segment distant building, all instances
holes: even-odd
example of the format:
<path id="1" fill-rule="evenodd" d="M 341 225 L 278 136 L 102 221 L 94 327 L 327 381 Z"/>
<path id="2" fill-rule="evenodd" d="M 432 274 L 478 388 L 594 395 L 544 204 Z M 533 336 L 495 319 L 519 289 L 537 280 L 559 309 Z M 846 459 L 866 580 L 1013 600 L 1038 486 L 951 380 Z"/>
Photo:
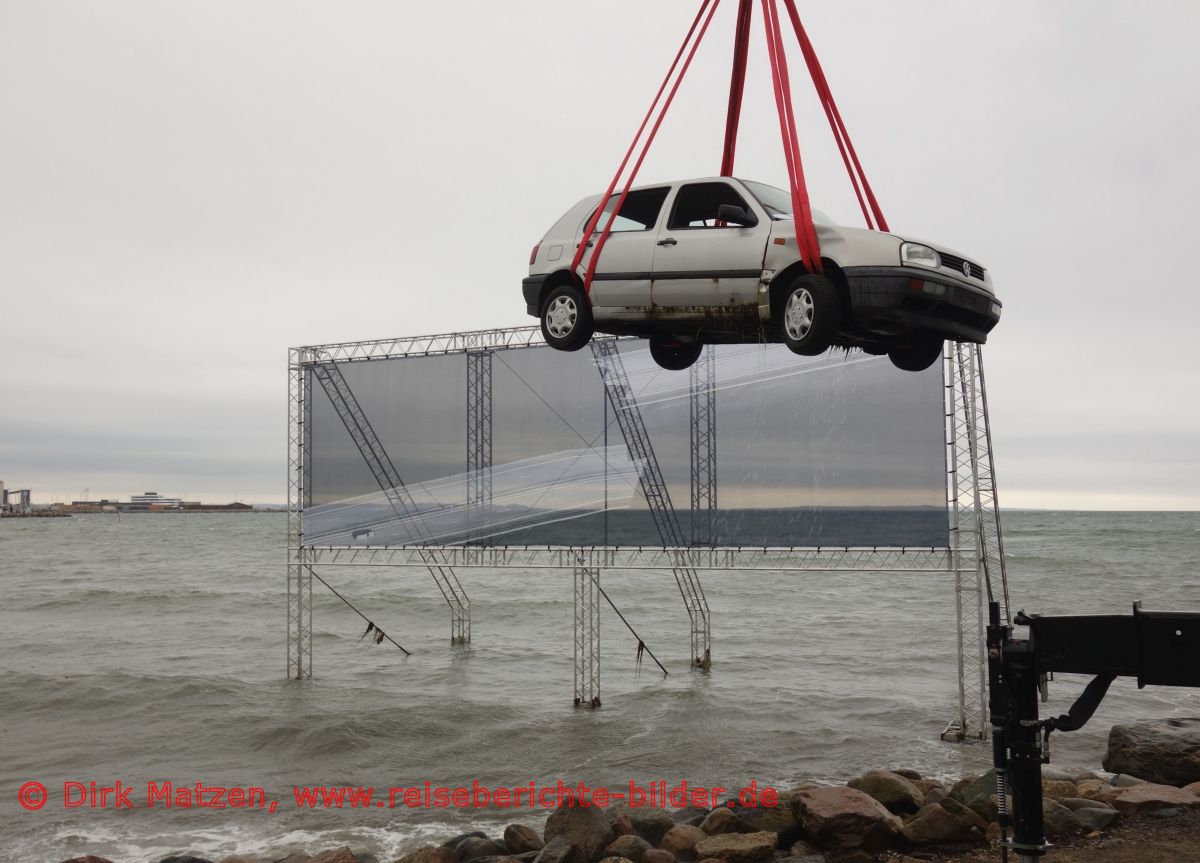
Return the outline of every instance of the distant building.
<path id="1" fill-rule="evenodd" d="M 184 506 L 182 499 L 165 497 L 153 491 L 148 491 L 140 495 L 132 495 L 128 507 L 128 511 L 160 511 L 172 509 L 180 509 Z"/>

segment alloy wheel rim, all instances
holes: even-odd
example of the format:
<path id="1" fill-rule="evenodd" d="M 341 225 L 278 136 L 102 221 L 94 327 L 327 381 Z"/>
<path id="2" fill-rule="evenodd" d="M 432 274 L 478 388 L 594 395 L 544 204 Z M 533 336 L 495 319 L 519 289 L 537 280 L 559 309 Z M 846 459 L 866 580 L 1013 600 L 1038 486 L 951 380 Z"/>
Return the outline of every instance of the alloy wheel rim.
<path id="1" fill-rule="evenodd" d="M 812 328 L 814 320 L 814 305 L 812 296 L 807 288 L 799 288 L 790 295 L 786 304 L 784 315 L 784 325 L 788 336 L 795 341 L 799 341 L 806 337 Z"/>
<path id="2" fill-rule="evenodd" d="M 572 298 L 564 295 L 556 298 L 550 303 L 546 311 L 545 320 L 547 331 L 556 338 L 564 338 L 572 332 L 578 319 L 578 307 Z"/>

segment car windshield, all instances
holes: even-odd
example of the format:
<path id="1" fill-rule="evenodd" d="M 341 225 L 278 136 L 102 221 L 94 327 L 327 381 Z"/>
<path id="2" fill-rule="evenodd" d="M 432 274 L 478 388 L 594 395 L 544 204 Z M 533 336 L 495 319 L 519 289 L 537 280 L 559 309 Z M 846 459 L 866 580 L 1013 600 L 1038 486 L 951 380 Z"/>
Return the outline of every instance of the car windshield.
<path id="1" fill-rule="evenodd" d="M 793 209 L 791 196 L 789 192 L 761 183 L 750 181 L 742 181 L 747 190 L 755 197 L 768 213 L 773 221 L 793 220 Z M 814 223 L 829 225 L 836 225 L 834 221 L 820 211 L 813 209 L 812 214 Z"/>

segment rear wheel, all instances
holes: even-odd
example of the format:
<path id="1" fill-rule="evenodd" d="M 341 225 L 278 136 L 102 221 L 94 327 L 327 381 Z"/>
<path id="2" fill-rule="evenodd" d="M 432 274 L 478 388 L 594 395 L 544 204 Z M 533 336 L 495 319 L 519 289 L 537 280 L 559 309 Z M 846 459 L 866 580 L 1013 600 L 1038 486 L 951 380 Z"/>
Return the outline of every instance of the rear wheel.
<path id="1" fill-rule="evenodd" d="M 820 355 L 829 348 L 840 325 L 841 309 L 838 295 L 833 285 L 821 275 L 811 274 L 797 277 L 788 288 L 779 305 L 777 313 L 777 323 L 784 342 L 795 353 L 808 356 Z"/>
<path id="2" fill-rule="evenodd" d="M 893 365 L 904 371 L 913 372 L 920 372 L 932 366 L 943 355 L 943 339 L 933 334 L 923 333 L 914 336 L 904 344 L 895 346 L 888 351 L 888 355 Z"/>
<path id="3" fill-rule="evenodd" d="M 649 348 L 651 356 L 658 365 L 663 369 L 675 371 L 687 369 L 696 362 L 703 350 L 703 344 L 699 342 L 684 343 L 667 339 L 651 338 Z"/>
<path id="4" fill-rule="evenodd" d="M 546 343 L 559 350 L 576 351 L 588 343 L 594 331 L 589 302 L 575 285 L 567 284 L 553 289 L 548 295 L 541 309 L 541 330 Z"/>

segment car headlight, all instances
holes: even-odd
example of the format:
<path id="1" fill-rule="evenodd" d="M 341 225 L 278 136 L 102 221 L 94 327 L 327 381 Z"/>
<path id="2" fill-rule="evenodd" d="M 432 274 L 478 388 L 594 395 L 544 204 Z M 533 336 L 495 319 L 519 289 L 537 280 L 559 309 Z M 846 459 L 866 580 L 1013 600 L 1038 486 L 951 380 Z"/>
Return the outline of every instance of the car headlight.
<path id="1" fill-rule="evenodd" d="M 906 242 L 901 244 L 900 255 L 902 264 L 912 264 L 936 269 L 941 266 L 940 258 L 937 252 L 931 248 L 920 244 Z"/>

